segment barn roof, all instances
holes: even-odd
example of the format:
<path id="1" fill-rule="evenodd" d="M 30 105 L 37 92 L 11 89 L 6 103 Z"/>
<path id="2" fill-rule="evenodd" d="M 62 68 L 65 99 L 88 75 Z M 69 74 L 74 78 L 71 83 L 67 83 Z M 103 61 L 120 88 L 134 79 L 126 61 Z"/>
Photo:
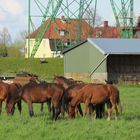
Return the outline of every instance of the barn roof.
<path id="1" fill-rule="evenodd" d="M 105 38 L 99 39 L 89 38 L 88 41 L 89 42 L 97 48 L 101 53 L 106 54 L 140 54 L 140 39 L 118 39 L 114 38 L 116 39 L 111 39 Z"/>
<path id="2" fill-rule="evenodd" d="M 88 38 L 87 40 L 83 41 L 77 45 L 72 47 L 73 48 L 66 49 L 62 51 L 62 54 L 64 54 L 75 48 L 76 48 L 85 43 L 88 42 L 93 45 L 93 47 L 97 48 L 102 54 L 140 54 L 140 39 L 126 39 L 114 38 L 116 39 L 112 38 Z"/>

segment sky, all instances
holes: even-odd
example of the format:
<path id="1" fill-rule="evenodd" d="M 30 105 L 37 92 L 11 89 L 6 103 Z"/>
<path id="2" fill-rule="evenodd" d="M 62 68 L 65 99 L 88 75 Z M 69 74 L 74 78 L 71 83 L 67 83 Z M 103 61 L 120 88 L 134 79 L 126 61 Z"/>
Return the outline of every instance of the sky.
<path id="1" fill-rule="evenodd" d="M 4 27 L 8 28 L 9 31 L 13 39 L 17 38 L 16 37 L 19 33 L 19 32 L 29 29 L 27 28 L 28 22 L 28 0 L 0 0 L 0 30 Z M 108 20 L 110 24 L 115 23 L 114 17 L 110 3 L 110 0 L 98 0 L 97 13 L 101 16 L 103 20 Z M 140 10 L 139 6 L 140 4 L 140 0 L 134 0 L 134 14 L 136 15 L 140 15 Z"/>

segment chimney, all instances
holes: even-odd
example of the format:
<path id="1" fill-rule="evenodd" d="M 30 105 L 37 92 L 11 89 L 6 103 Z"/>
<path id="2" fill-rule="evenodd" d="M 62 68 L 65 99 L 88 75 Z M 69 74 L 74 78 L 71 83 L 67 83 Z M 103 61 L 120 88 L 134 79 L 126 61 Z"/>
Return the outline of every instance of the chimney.
<path id="1" fill-rule="evenodd" d="M 108 27 L 108 21 L 104 21 L 104 27 Z"/>
<path id="2" fill-rule="evenodd" d="M 61 16 L 61 19 L 64 20 L 65 20 L 65 16 Z"/>

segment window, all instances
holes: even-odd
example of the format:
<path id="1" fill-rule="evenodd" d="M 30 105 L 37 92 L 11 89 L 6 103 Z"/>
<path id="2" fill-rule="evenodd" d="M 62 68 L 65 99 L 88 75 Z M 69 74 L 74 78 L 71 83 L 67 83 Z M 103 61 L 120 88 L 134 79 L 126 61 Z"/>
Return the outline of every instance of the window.
<path id="1" fill-rule="evenodd" d="M 65 31 L 64 30 L 60 30 L 59 32 L 60 36 L 64 36 L 65 35 Z"/>

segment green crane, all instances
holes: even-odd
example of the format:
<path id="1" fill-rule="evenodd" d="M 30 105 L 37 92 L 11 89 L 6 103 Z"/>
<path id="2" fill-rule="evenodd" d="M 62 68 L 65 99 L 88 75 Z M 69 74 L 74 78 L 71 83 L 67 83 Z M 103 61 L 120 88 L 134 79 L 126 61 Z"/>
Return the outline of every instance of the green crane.
<path id="1" fill-rule="evenodd" d="M 92 18 L 94 19 L 83 19 L 85 18 L 84 16 L 86 12 L 90 7 L 91 5 L 94 9 L 96 4 L 97 6 L 97 0 L 28 0 L 28 57 L 34 57 L 38 50 L 46 32 L 49 30 L 51 23 L 53 23 L 54 38 L 50 40 L 54 43 L 50 43 L 54 45 L 56 52 L 59 48 L 70 47 L 74 44 L 79 42 L 83 33 L 82 30 L 82 20 L 86 20 L 84 21 L 90 20 L 95 21 L 95 17 Z M 64 29 L 64 37 L 62 37 L 58 38 L 58 35 L 56 35 L 59 31 L 60 30 L 57 24 L 56 19 L 60 19 L 63 22 L 67 23 L 66 32 Z M 35 32 L 35 42 L 33 48 L 31 48 L 31 35 L 30 37 L 31 32 Z M 76 33 L 72 34 L 72 30 Z M 74 26 L 71 24 L 75 23 L 75 25 Z"/>
<path id="2" fill-rule="evenodd" d="M 121 37 L 124 38 L 132 38 L 133 36 L 133 12 L 134 0 L 110 0 L 110 1 L 112 8 L 116 21 L 116 26 L 117 26 Z"/>

